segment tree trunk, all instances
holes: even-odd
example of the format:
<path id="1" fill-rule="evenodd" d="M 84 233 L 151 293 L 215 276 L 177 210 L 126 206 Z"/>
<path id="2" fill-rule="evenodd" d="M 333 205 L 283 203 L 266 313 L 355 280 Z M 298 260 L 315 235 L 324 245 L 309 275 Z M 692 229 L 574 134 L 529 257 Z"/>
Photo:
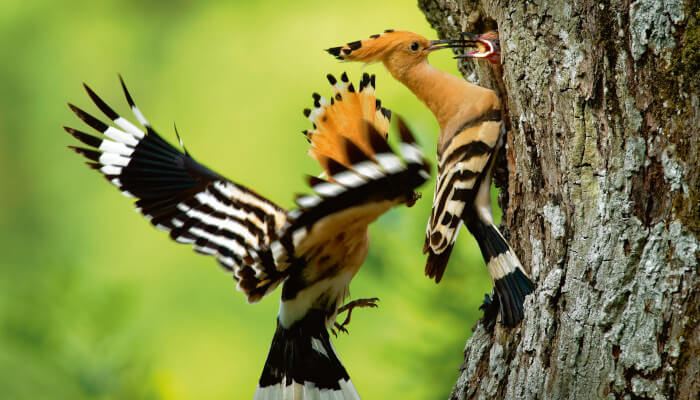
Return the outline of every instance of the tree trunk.
<path id="1" fill-rule="evenodd" d="M 441 37 L 456 38 L 460 31 L 480 32 L 498 26 L 503 59 L 501 96 L 507 108 L 508 138 L 501 167 L 508 170 L 496 182 L 501 188 L 502 223 L 519 258 L 530 270 L 537 289 L 525 302 L 525 318 L 520 327 L 508 330 L 498 324 L 491 333 L 479 322 L 464 349 L 465 360 L 451 399 L 697 399 L 700 377 L 698 312 L 698 260 L 700 223 L 698 167 L 700 60 L 700 2 L 665 0 L 609 1 L 484 1 L 420 0 L 419 5 Z M 484 62 L 464 61 L 460 67 L 467 78 L 498 90 L 497 72 Z"/>

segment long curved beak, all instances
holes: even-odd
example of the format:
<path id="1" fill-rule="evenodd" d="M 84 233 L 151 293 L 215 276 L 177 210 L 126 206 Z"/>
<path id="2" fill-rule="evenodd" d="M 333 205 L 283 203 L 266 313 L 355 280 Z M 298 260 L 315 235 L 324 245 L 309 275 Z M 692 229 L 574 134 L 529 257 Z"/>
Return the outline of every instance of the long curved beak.
<path id="1" fill-rule="evenodd" d="M 436 50 L 452 48 L 458 48 L 474 46 L 476 42 L 473 40 L 466 40 L 463 38 L 459 39 L 430 40 L 430 46 L 425 49 L 426 51 L 431 52 Z"/>
<path id="2" fill-rule="evenodd" d="M 477 51 L 468 52 L 464 54 L 453 57 L 454 59 L 473 58 L 485 58 L 490 54 L 488 50 L 492 51 L 492 47 L 488 41 L 480 37 L 482 36 L 469 32 L 461 32 L 462 39 L 461 40 L 465 43 L 469 43 L 469 45 L 463 47 L 476 47 Z"/>

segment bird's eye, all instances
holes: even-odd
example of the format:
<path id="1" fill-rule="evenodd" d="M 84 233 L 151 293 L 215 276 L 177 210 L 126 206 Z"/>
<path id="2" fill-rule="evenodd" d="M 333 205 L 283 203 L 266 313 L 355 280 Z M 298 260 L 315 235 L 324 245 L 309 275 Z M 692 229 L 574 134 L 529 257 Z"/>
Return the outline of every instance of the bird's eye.
<path id="1" fill-rule="evenodd" d="M 413 51 L 417 51 L 419 47 L 419 46 L 418 42 L 413 42 L 410 47 L 411 50 Z"/>
<path id="2" fill-rule="evenodd" d="M 494 39 L 494 44 L 498 46 L 500 46 L 500 40 L 496 39 L 495 41 Z"/>

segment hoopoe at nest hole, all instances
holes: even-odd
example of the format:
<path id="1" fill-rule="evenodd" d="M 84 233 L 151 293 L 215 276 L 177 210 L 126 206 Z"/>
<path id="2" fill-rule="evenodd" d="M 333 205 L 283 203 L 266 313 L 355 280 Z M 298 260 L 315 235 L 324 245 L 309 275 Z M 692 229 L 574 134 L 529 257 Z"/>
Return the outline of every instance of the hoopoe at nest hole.
<path id="1" fill-rule="evenodd" d="M 328 179 L 308 176 L 309 187 L 316 193 L 297 197 L 296 204 L 300 208 L 288 211 L 247 188 L 227 179 L 194 160 L 181 143 L 184 153 L 161 138 L 138 109 L 122 80 L 124 94 L 134 115 L 145 131 L 118 114 L 85 84 L 89 97 L 112 123 L 107 124 L 69 103 L 74 114 L 105 137 L 98 137 L 65 126 L 66 131 L 90 148 L 69 147 L 88 159 L 88 165 L 99 172 L 127 196 L 136 198 L 136 209 L 156 227 L 169 233 L 170 238 L 180 243 L 191 244 L 198 253 L 214 256 L 222 267 L 231 274 L 250 303 L 255 303 L 282 283 L 282 294 L 275 335 L 255 394 L 255 399 L 360 399 L 330 340 L 328 329 L 345 331 L 353 308 L 357 306 L 376 307 L 376 299 L 362 299 L 340 306 L 349 295 L 349 283 L 367 257 L 369 242 L 368 225 L 394 206 L 413 203 L 417 196 L 413 190 L 429 179 L 429 168 L 410 130 L 397 118 L 402 159 L 393 152 L 386 140 L 389 128 L 389 111 L 381 107 L 374 93 L 374 76 L 364 75 L 357 91 L 344 73 L 340 82 L 328 74 L 334 93 L 330 102 L 314 93 L 314 110 L 304 110 L 315 129 L 304 132 L 311 144 L 310 155 L 319 161 Z M 343 323 L 336 323 L 336 317 L 345 310 L 348 314 Z"/>
<path id="2" fill-rule="evenodd" d="M 460 228 L 463 223 L 476 239 L 486 263 L 496 294 L 493 300 L 487 295 L 483 306 L 487 320 L 494 317 L 499 303 L 503 322 L 507 326 L 515 326 L 523 317 L 523 298 L 533 291 L 533 285 L 514 252 L 494 224 L 491 211 L 490 188 L 496 156 L 504 140 L 505 130 L 502 120 L 501 101 L 494 91 L 470 83 L 465 80 L 433 67 L 428 63 L 427 58 L 432 51 L 448 48 L 476 47 L 476 50 L 460 56 L 466 58 L 483 58 L 494 64 L 500 64 L 500 49 L 497 32 L 490 32 L 480 36 L 467 33 L 468 39 L 442 40 L 429 40 L 413 32 L 388 30 L 381 34 L 373 35 L 366 39 L 327 49 L 330 54 L 341 60 L 369 63 L 382 62 L 394 78 L 410 89 L 434 114 L 440 126 L 437 153 L 438 174 L 435 187 L 432 213 L 426 231 L 424 253 L 428 253 L 425 274 L 439 283 L 443 275 Z"/>

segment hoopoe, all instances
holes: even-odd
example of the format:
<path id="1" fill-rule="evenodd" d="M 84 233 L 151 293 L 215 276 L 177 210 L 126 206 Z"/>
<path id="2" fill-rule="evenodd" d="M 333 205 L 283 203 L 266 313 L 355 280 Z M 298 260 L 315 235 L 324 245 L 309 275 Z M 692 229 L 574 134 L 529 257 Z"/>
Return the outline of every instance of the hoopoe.
<path id="1" fill-rule="evenodd" d="M 496 93 L 433 67 L 428 62 L 427 57 L 433 51 L 441 49 L 473 46 L 478 48 L 465 57 L 481 58 L 500 63 L 500 47 L 492 34 L 479 36 L 469 34 L 469 39 L 449 40 L 430 40 L 412 32 L 388 30 L 383 33 L 326 50 L 340 60 L 357 61 L 367 63 L 382 62 L 392 76 L 411 90 L 434 114 L 440 126 L 437 153 L 438 174 L 434 193 L 433 206 L 426 233 L 423 253 L 428 253 L 425 274 L 439 283 L 443 275 L 461 225 L 465 225 L 478 242 L 497 295 L 493 302 L 499 301 L 503 324 L 514 327 L 523 317 L 523 298 L 533 291 L 533 285 L 513 250 L 493 223 L 491 209 L 490 188 L 496 156 L 506 134 L 502 121 L 501 102 Z M 491 306 L 491 299 L 487 295 L 484 306 Z"/>
<path id="2" fill-rule="evenodd" d="M 354 306 L 376 306 L 375 299 L 356 300 L 340 307 L 349 294 L 349 283 L 367 257 L 369 243 L 368 225 L 389 209 L 417 199 L 413 190 L 429 179 L 429 168 L 408 127 L 397 117 L 402 159 L 388 146 L 389 111 L 380 107 L 374 93 L 374 76 L 364 75 L 357 91 L 344 74 L 340 83 L 329 74 L 334 91 L 330 102 L 314 93 L 315 108 L 305 111 L 315 128 L 305 132 L 311 144 L 310 154 L 322 165 L 327 180 L 311 176 L 307 180 L 314 193 L 296 198 L 298 209 L 286 210 L 249 189 L 225 178 L 196 161 L 183 147 L 183 153 L 160 137 L 140 112 L 122 80 L 123 91 L 133 114 L 145 130 L 119 115 L 85 84 L 87 94 L 112 123 L 107 124 L 69 103 L 74 114 L 105 137 L 101 138 L 64 126 L 67 132 L 90 148 L 69 147 L 88 159 L 88 165 L 102 174 L 126 196 L 136 198 L 136 209 L 156 227 L 169 233 L 170 238 L 180 243 L 191 244 L 198 253 L 214 256 L 222 267 L 231 274 L 250 303 L 255 303 L 282 283 L 282 292 L 276 330 L 254 399 L 360 399 L 329 338 L 328 329 L 345 330 Z M 336 317 L 345 310 L 349 314 L 342 324 L 336 323 Z"/>

